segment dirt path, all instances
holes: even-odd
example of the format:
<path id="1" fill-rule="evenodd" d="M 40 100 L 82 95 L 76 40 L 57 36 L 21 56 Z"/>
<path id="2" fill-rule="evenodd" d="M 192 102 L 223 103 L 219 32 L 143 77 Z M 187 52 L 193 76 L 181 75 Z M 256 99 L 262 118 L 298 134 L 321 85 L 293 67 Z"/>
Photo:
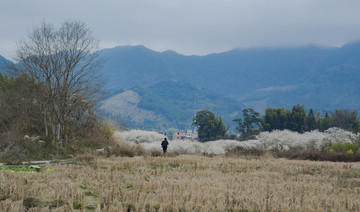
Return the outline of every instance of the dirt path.
<path id="1" fill-rule="evenodd" d="M 2 163 L 0 163 L 0 166 L 15 167 L 21 167 L 33 165 L 41 167 L 46 166 L 50 164 L 55 165 L 59 165 L 68 164 L 72 161 L 68 160 L 44 160 L 40 161 L 30 161 L 22 162 L 21 164 L 13 165 L 9 165 Z"/>

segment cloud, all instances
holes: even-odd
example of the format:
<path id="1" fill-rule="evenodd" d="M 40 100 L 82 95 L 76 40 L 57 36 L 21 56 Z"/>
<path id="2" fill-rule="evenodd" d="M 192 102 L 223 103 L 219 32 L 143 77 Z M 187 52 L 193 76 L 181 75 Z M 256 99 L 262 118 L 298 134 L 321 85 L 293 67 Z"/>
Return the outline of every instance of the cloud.
<path id="1" fill-rule="evenodd" d="M 339 45 L 351 41 L 360 39 L 360 17 L 357 13 L 360 9 L 360 0 L 346 0 L 342 1 L 334 0 L 241 0 L 199 0 L 195 1 L 191 0 L 137 0 L 129 1 L 107 0 L 102 1 L 90 0 L 64 0 L 60 1 L 36 0 L 20 0 L 16 1 L 4 0 L 0 9 L 0 22 L 3 27 L 0 42 L 0 55 L 8 51 L 13 53 L 14 49 L 9 49 L 7 42 L 14 42 L 25 36 L 28 29 L 44 20 L 59 23 L 67 19 L 74 19 L 83 21 L 92 28 L 96 37 L 100 40 L 103 47 L 113 47 L 110 45 L 122 45 L 141 44 L 156 50 L 165 50 L 170 49 L 187 54 L 203 54 L 214 52 L 223 51 L 237 47 L 286 46 L 304 45 L 310 43 L 325 45 Z"/>

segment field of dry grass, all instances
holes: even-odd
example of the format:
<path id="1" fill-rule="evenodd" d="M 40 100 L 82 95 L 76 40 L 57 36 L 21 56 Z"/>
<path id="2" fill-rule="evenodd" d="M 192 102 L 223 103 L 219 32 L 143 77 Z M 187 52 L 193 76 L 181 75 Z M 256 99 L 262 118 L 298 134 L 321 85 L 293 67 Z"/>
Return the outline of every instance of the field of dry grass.
<path id="1" fill-rule="evenodd" d="M 79 159 L 76 164 L 60 165 L 51 165 L 42 168 L 40 172 L 14 172 L 7 170 L 0 170 L 0 211 L 50 211 L 82 211 L 233 211 L 360 211 L 360 163 L 343 163 L 302 161 L 275 159 L 266 156 L 259 159 L 244 159 L 237 157 L 229 157 L 219 156 L 211 157 L 187 155 L 181 155 L 174 157 L 94 158 L 85 156 Z"/>

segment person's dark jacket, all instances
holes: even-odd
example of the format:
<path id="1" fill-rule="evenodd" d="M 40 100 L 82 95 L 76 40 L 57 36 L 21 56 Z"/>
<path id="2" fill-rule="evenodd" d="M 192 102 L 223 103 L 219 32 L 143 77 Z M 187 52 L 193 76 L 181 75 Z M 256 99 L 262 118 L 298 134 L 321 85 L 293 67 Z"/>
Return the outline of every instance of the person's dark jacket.
<path id="1" fill-rule="evenodd" d="M 169 144 L 167 140 L 163 140 L 161 144 L 162 147 L 167 147 Z"/>

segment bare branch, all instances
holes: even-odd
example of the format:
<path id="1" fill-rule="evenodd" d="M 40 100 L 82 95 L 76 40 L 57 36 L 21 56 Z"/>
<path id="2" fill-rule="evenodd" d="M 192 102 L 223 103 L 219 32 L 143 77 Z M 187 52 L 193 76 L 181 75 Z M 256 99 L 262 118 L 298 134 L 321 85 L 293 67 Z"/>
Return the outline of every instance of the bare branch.
<path id="1" fill-rule="evenodd" d="M 92 102 L 96 101 L 101 85 L 97 72 L 101 63 L 96 52 L 98 49 L 98 43 L 92 36 L 91 32 L 84 23 L 73 21 L 65 21 L 59 28 L 55 28 L 53 24 L 44 23 L 39 27 L 30 32 L 27 40 L 18 42 L 17 61 L 19 65 L 13 68 L 13 71 L 18 74 L 27 74 L 37 82 L 43 84 L 44 89 L 37 94 L 39 101 L 42 105 L 44 118 L 47 132 L 53 132 L 53 138 L 67 138 L 65 127 L 74 120 L 73 114 L 77 114 L 92 109 L 93 105 Z M 55 126 L 60 126 L 59 130 L 47 130 L 48 128 L 55 129 Z"/>

